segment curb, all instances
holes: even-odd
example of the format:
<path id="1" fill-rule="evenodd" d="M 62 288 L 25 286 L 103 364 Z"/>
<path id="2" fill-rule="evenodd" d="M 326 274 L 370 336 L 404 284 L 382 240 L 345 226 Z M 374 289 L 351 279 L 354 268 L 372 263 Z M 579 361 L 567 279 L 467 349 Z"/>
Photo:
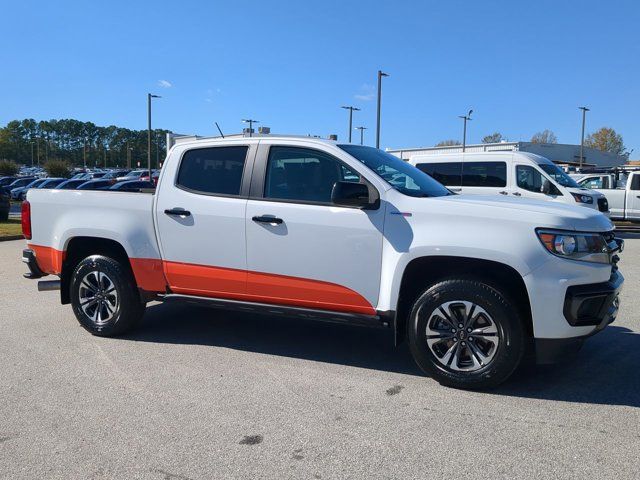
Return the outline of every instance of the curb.
<path id="1" fill-rule="evenodd" d="M 0 242 L 5 241 L 11 241 L 24 239 L 24 236 L 22 235 L 14 235 L 12 236 L 6 236 L 0 237 Z"/>

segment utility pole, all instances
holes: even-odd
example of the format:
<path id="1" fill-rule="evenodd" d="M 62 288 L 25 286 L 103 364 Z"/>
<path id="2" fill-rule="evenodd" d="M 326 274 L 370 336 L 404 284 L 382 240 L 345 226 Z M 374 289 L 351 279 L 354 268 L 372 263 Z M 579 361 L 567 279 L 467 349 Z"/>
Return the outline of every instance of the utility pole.
<path id="1" fill-rule="evenodd" d="M 360 132 L 360 145 L 363 145 L 364 131 L 365 130 L 368 128 L 363 126 L 359 126 L 354 128 L 356 129 L 354 130 L 359 130 Z"/>
<path id="2" fill-rule="evenodd" d="M 31 142 L 31 165 L 33 168 L 34 164 L 34 144 L 35 143 Z"/>
<path id="3" fill-rule="evenodd" d="M 83 145 L 83 164 L 85 171 L 87 166 L 86 161 L 86 138 Z"/>
<path id="4" fill-rule="evenodd" d="M 464 154 L 466 147 L 466 139 L 467 121 L 471 121 L 470 117 L 473 111 L 474 110 L 470 109 L 467 115 L 459 116 L 459 118 L 462 118 L 464 122 L 463 131 L 463 139 L 462 150 Z"/>
<path id="5" fill-rule="evenodd" d="M 353 129 L 352 125 L 352 121 L 353 111 L 360 111 L 360 109 L 356 107 L 350 106 L 343 106 L 340 108 L 344 109 L 349 110 L 349 119 L 348 138 L 348 142 L 351 143 L 352 139 L 352 129 Z"/>
<path id="6" fill-rule="evenodd" d="M 382 81 L 382 77 L 388 77 L 389 75 L 385 73 L 378 69 L 377 80 L 377 117 L 376 140 L 376 148 L 379 148 L 380 140 L 381 115 L 381 95 Z"/>
<path id="7" fill-rule="evenodd" d="M 580 151 L 579 168 L 582 168 L 584 160 L 583 149 L 584 151 L 584 138 L 585 130 L 586 112 L 591 110 L 590 109 L 584 106 L 579 107 L 579 109 L 582 110 L 582 123 L 581 140 Z"/>
<path id="8" fill-rule="evenodd" d="M 243 124 L 244 123 L 248 123 L 249 125 L 249 137 L 252 137 L 253 131 L 253 124 L 255 123 L 259 123 L 259 121 L 258 120 L 250 119 L 242 119 Z"/>
<path id="9" fill-rule="evenodd" d="M 151 178 L 151 123 L 151 104 L 152 98 L 162 98 L 159 96 L 148 93 L 148 126 L 147 159 L 147 163 L 149 178 Z"/>
<path id="10" fill-rule="evenodd" d="M 40 140 L 41 139 L 37 138 L 37 163 L 39 167 L 40 165 Z"/>

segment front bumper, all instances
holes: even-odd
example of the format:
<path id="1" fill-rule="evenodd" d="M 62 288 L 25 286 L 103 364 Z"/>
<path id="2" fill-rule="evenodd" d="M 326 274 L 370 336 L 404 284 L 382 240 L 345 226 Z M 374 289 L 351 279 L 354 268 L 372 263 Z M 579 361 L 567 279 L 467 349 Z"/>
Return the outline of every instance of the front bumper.
<path id="1" fill-rule="evenodd" d="M 565 296 L 564 313 L 565 318 L 572 327 L 594 327 L 589 334 L 585 335 L 567 338 L 535 338 L 536 363 L 541 364 L 547 364 L 556 363 L 572 357 L 580 350 L 586 338 L 599 332 L 615 320 L 619 309 L 619 295 L 625 279 L 615 268 L 611 274 L 609 281 L 600 283 L 581 285 L 568 286 Z"/>

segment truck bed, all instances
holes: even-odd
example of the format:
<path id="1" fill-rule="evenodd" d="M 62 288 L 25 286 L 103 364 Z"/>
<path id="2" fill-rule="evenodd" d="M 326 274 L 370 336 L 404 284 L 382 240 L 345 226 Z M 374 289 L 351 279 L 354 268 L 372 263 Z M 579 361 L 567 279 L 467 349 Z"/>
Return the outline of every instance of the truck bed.
<path id="1" fill-rule="evenodd" d="M 154 194 L 148 193 L 105 191 L 52 190 L 32 189 L 27 194 L 27 200 L 30 205 L 33 229 L 31 238 L 27 243 L 42 260 L 46 254 L 54 264 L 66 249 L 69 239 L 76 237 L 91 237 L 115 240 L 123 246 L 130 258 L 140 258 L 159 259 L 160 256 L 154 228 L 153 213 Z"/>

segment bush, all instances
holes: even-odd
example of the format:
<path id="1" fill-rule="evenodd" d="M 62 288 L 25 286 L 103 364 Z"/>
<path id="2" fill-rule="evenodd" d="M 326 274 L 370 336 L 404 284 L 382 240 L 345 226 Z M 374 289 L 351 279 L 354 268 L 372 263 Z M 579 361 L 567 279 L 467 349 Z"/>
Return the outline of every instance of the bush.
<path id="1" fill-rule="evenodd" d="M 15 162 L 6 160 L 0 160 L 0 176 L 13 176 L 17 174 L 19 170 L 18 166 Z"/>
<path id="2" fill-rule="evenodd" d="M 61 177 L 65 178 L 69 176 L 71 169 L 70 164 L 65 161 L 59 160 L 50 160 L 43 166 L 49 177 Z"/>

